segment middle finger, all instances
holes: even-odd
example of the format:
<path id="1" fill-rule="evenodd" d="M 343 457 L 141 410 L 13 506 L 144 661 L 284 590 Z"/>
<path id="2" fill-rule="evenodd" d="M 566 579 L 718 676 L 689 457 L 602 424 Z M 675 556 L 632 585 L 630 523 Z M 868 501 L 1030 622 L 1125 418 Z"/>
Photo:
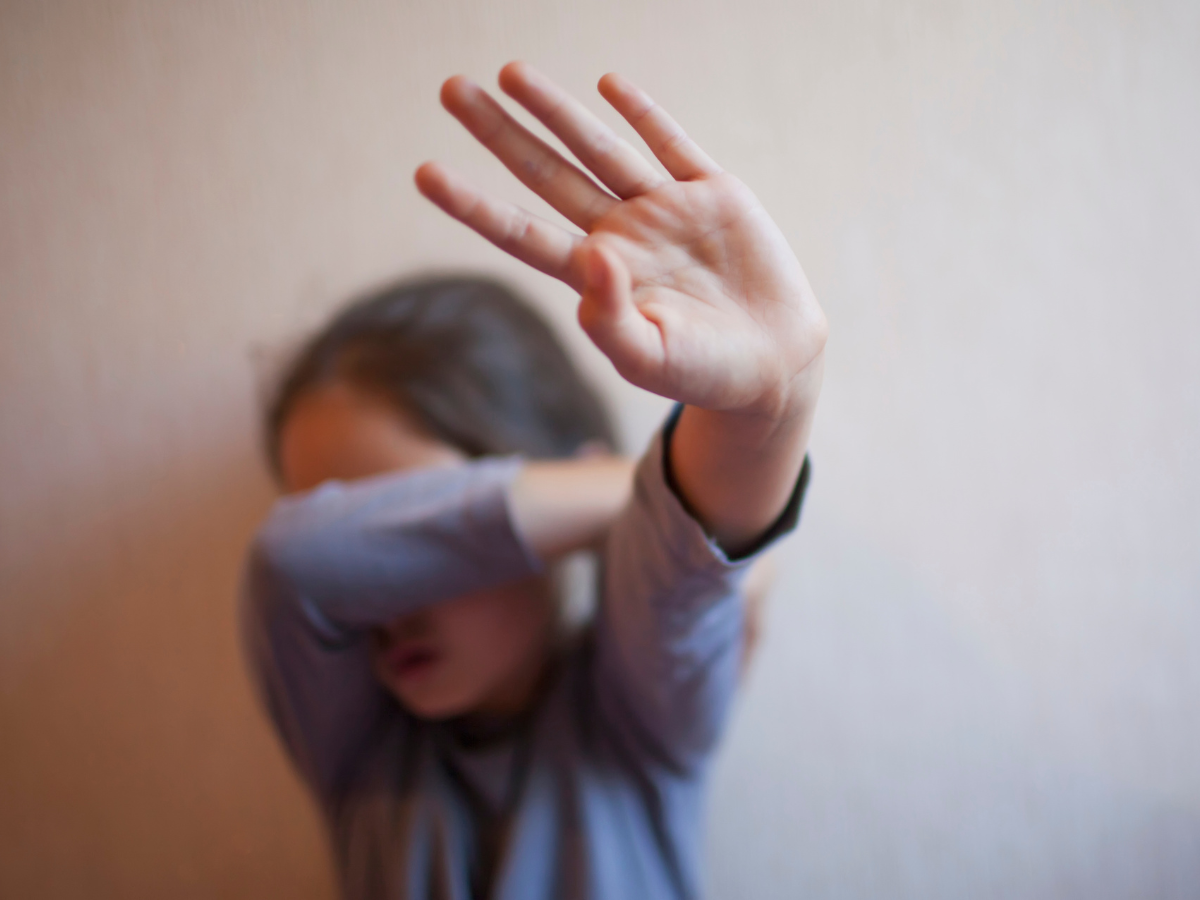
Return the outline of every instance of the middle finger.
<path id="1" fill-rule="evenodd" d="M 524 184 L 548 202 L 568 219 L 586 231 L 590 231 L 592 223 L 619 202 L 595 184 L 588 176 L 516 121 L 488 94 L 464 77 L 456 75 L 443 85 L 441 96 L 443 105 Z"/>
<path id="2" fill-rule="evenodd" d="M 501 69 L 499 81 L 501 88 L 528 110 L 562 140 L 567 147 L 599 180 L 619 197 L 625 199 L 645 193 L 661 183 L 663 179 L 649 162 L 627 142 L 623 140 L 574 98 L 529 64 L 514 61 Z"/>

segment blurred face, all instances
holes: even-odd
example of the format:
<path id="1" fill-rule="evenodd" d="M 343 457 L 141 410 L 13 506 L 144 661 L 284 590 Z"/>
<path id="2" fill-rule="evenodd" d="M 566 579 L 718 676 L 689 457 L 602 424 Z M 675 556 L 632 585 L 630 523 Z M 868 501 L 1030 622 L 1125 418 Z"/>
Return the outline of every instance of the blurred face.
<path id="1" fill-rule="evenodd" d="M 554 603 L 545 578 L 531 578 L 454 598 L 397 619 L 375 630 L 371 640 L 372 666 L 377 677 L 411 713 L 427 718 L 443 718 L 470 713 L 509 715 L 522 710 L 532 698 L 549 655 L 554 626 Z M 349 480 L 396 470 L 463 463 L 465 456 L 425 431 L 414 417 L 403 415 L 391 405 L 340 383 L 312 389 L 298 399 L 280 431 L 280 460 L 284 486 L 289 492 L 307 490 L 330 478 Z"/>

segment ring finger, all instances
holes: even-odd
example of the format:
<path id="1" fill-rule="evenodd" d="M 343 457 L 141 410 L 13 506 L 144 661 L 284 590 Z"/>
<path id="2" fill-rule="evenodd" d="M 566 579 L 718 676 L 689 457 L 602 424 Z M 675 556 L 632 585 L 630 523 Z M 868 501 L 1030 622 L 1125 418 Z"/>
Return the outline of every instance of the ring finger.
<path id="1" fill-rule="evenodd" d="M 444 106 L 523 183 L 580 228 L 589 231 L 595 221 L 619 201 L 596 185 L 588 176 L 517 122 L 488 94 L 464 77 L 455 75 L 442 86 L 441 98 Z"/>
<path id="2" fill-rule="evenodd" d="M 620 138 L 580 103 L 528 63 L 513 62 L 501 69 L 499 81 L 501 88 L 537 118 L 566 145 L 569 150 L 606 186 L 623 200 L 649 191 L 664 180 L 649 162 L 629 144 Z"/>

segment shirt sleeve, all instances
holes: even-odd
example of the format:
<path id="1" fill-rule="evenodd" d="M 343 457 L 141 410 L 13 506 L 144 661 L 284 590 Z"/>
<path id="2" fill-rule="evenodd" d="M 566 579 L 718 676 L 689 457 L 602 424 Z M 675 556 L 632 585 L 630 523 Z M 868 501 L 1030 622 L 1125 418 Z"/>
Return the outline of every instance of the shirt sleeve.
<path id="1" fill-rule="evenodd" d="M 305 494 L 279 499 L 249 549 L 242 589 L 242 630 L 250 667 L 272 719 L 302 775 L 325 802 L 333 802 L 393 702 L 370 671 L 369 629 L 436 602 L 537 573 L 542 565 L 515 532 L 508 508 L 508 491 L 522 464 L 519 458 L 490 458 L 463 464 L 395 473 L 348 482 L 329 482 Z"/>
<path id="2" fill-rule="evenodd" d="M 796 526 L 811 470 L 807 457 L 785 509 L 748 552 L 732 560 L 689 512 L 672 486 L 668 452 L 670 439 L 679 414 L 678 406 L 641 460 L 636 472 L 633 499 L 611 530 L 605 549 L 605 564 L 596 631 L 595 687 L 606 716 L 641 752 L 682 773 L 694 769 L 710 756 L 723 728 L 739 676 L 743 644 L 744 608 L 740 586 L 750 563 Z"/>

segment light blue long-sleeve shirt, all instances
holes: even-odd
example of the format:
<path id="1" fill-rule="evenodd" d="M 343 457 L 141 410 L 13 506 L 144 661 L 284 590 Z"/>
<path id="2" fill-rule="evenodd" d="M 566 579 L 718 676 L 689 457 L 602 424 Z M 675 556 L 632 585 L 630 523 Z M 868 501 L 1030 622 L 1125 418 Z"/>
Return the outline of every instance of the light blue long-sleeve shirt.
<path id="1" fill-rule="evenodd" d="M 326 816 L 345 897 L 525 900 L 679 898 L 698 897 L 705 776 L 738 680 L 744 615 L 737 584 L 753 556 L 731 561 L 687 512 L 669 485 L 664 448 L 674 416 L 638 465 L 632 500 L 613 526 L 602 555 L 600 595 L 595 620 L 564 656 L 534 710 L 505 735 L 476 747 L 450 724 L 425 721 L 407 713 L 370 673 L 368 630 L 426 605 L 537 573 L 542 565 L 514 530 L 507 502 L 521 459 L 494 458 L 323 485 L 306 494 L 280 499 L 252 545 L 245 578 L 243 625 L 251 664 L 278 732 Z M 794 527 L 807 481 L 807 461 L 788 507 L 760 544 L 765 545 Z"/>

